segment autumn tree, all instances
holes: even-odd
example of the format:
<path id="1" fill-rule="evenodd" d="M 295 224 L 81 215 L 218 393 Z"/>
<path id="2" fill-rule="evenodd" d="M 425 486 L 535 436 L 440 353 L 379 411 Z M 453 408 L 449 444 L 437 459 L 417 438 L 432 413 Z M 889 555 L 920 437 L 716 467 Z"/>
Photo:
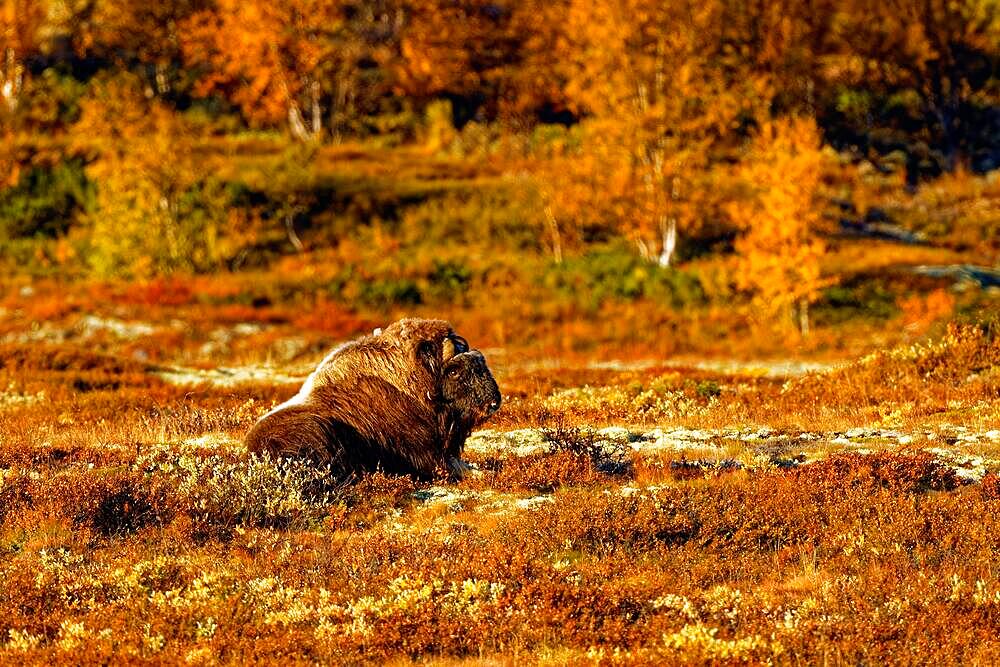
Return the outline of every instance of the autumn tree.
<path id="1" fill-rule="evenodd" d="M 394 83 L 398 91 L 412 97 L 427 98 L 447 92 L 460 95 L 469 93 L 480 83 L 478 74 L 471 65 L 473 57 L 471 45 L 484 30 L 481 16 L 474 9 L 475 2 L 438 2 L 431 0 L 424 2 L 414 2 L 406 7 L 405 27 L 400 39 L 400 56 L 395 63 Z"/>
<path id="2" fill-rule="evenodd" d="M 324 120 L 345 113 L 363 91 L 374 92 L 378 88 L 372 80 L 378 44 L 394 35 L 396 18 L 384 3 L 352 2 L 345 0 L 290 0 L 283 2 L 260 0 L 218 0 L 213 10 L 197 13 L 187 24 L 183 45 L 188 63 L 202 72 L 198 90 L 201 94 L 222 93 L 240 107 L 251 122 L 264 125 L 285 123 L 294 136 L 302 140 L 318 138 L 324 129 Z"/>
<path id="3" fill-rule="evenodd" d="M 211 0 L 171 0 L 167 2 L 149 2 L 145 0 L 90 0 L 70 8 L 73 12 L 64 23 L 76 50 L 81 54 L 111 62 L 143 77 L 149 91 L 161 96 L 169 94 L 181 78 L 180 67 L 182 63 L 181 38 L 188 19 L 197 13 L 207 10 L 211 5 Z"/>
<path id="4" fill-rule="evenodd" d="M 934 120 L 949 169 L 953 167 L 965 137 L 975 129 L 967 113 L 976 98 L 996 83 L 995 74 L 1000 63 L 1000 4 L 994 0 L 891 0 L 874 4 L 865 0 L 852 0 L 843 4 L 837 34 L 842 46 L 835 73 L 845 82 L 889 93 L 912 91 L 919 96 L 923 113 Z"/>
<path id="5" fill-rule="evenodd" d="M 737 79 L 718 58 L 720 29 L 725 20 L 718 3 L 686 1 L 665 3 L 648 0 L 611 0 L 599 3 L 575 0 L 570 7 L 566 32 L 569 46 L 566 53 L 567 95 L 571 104 L 601 127 L 602 140 L 620 149 L 618 161 L 602 166 L 606 173 L 623 169 L 627 174 L 631 209 L 624 213 L 623 231 L 634 240 L 642 256 L 665 267 L 672 263 L 679 234 L 692 232 L 701 220 L 699 211 L 705 191 L 698 180 L 708 169 L 718 142 L 729 135 L 742 114 L 751 113 L 761 98 L 761 83 L 745 73 Z"/>
<path id="6" fill-rule="evenodd" d="M 47 17 L 47 2 L 40 0 L 0 0 L 0 80 L 0 103 L 6 113 L 14 113 L 19 103 L 26 71 L 25 58 L 38 50 L 42 36 L 41 32 Z"/>
<path id="7" fill-rule="evenodd" d="M 604 168 L 620 158 L 617 148 L 606 142 L 594 139 L 591 135 L 592 128 L 584 126 L 546 143 L 537 156 L 532 171 L 533 190 L 540 199 L 542 236 L 557 263 L 562 261 L 565 251 L 580 244 L 586 231 L 609 226 L 609 222 L 622 214 L 624 196 L 628 187 L 628 173 L 622 170 L 612 171 Z"/>
<path id="8" fill-rule="evenodd" d="M 216 268 L 224 256 L 223 231 L 227 225 L 226 199 L 220 185 L 209 177 L 210 171 L 194 153 L 195 141 L 174 112 L 161 102 L 147 100 L 136 77 L 124 75 L 94 82 L 92 95 L 83 102 L 81 117 L 75 129 L 75 149 L 89 157 L 88 177 L 98 185 L 94 208 L 88 213 L 90 248 L 88 259 L 94 272 L 106 275 L 119 274 L 143 277 L 165 273 Z"/>
<path id="9" fill-rule="evenodd" d="M 204 94 L 220 91 L 238 105 L 251 122 L 279 123 L 286 119 L 292 134 L 301 139 L 315 138 L 322 130 L 321 83 L 322 69 L 332 56 L 330 49 L 333 35 L 342 25 L 338 3 L 307 0 L 277 3 L 260 0 L 219 0 L 214 10 L 198 13 L 188 23 L 184 46 L 189 63 L 205 70 L 198 91 Z"/>
<path id="10" fill-rule="evenodd" d="M 467 102 L 466 116 L 482 108 L 488 116 L 518 114 L 561 105 L 562 95 L 558 62 L 561 57 L 557 45 L 563 34 L 569 0 L 521 0 L 517 2 L 489 0 L 411 0 L 403 4 L 404 22 L 400 33 L 398 55 L 392 62 L 394 86 L 401 94 L 420 99 L 444 96 Z"/>
<path id="11" fill-rule="evenodd" d="M 753 293 L 753 307 L 756 318 L 762 322 L 777 321 L 781 326 L 793 321 L 792 315 L 797 311 L 800 330 L 804 336 L 809 330 L 808 307 L 830 281 L 821 276 L 820 261 L 826 247 L 816 234 L 822 210 L 818 195 L 825 162 L 819 132 L 812 118 L 787 118 L 765 123 L 736 174 L 748 185 L 749 194 L 745 199 L 731 203 L 729 213 L 736 225 L 744 231 L 735 245 L 741 259 L 736 285 Z"/>
<path id="12" fill-rule="evenodd" d="M 724 6 L 725 20 L 720 23 L 721 41 L 724 51 L 737 67 L 768 83 L 772 107 L 782 112 L 814 115 L 821 101 L 825 63 L 838 48 L 837 32 L 842 2 L 838 0 L 719 0 Z"/>
<path id="13" fill-rule="evenodd" d="M 543 122 L 551 114 L 553 118 L 567 119 L 566 113 L 570 106 L 566 94 L 563 45 L 566 41 L 567 19 L 572 0 L 522 0 L 513 4 L 511 29 L 519 38 L 517 45 L 518 54 L 516 67 L 511 68 L 500 89 L 500 109 L 502 113 L 522 115 L 535 112 Z"/>

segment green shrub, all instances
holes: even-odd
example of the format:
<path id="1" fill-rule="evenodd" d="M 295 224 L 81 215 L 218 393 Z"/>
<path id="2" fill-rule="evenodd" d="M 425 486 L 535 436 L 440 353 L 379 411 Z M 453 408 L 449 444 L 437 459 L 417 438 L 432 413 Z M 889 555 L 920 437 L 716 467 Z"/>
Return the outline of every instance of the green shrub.
<path id="1" fill-rule="evenodd" d="M 717 382 L 713 380 L 704 380 L 697 383 L 696 388 L 697 394 L 701 397 L 707 399 L 718 397 L 722 392 L 721 388 Z"/>
<path id="2" fill-rule="evenodd" d="M 824 290 L 821 299 L 814 308 L 815 322 L 823 324 L 835 324 L 861 317 L 866 317 L 878 320 L 887 320 L 899 315 L 899 309 L 896 303 L 898 292 L 881 280 L 860 280 L 853 283 L 833 286 Z"/>
<path id="3" fill-rule="evenodd" d="M 525 195 L 525 189 L 522 183 L 505 181 L 500 187 L 485 187 L 427 197 L 423 202 L 403 209 L 400 214 L 400 237 L 406 244 L 459 244 L 498 247 L 521 250 L 536 250 L 540 248 L 539 233 L 541 226 L 537 203 Z"/>
<path id="4" fill-rule="evenodd" d="M 563 293 L 580 301 L 583 305 L 593 308 L 608 300 L 635 300 L 644 298 L 676 307 L 681 307 L 703 303 L 706 297 L 696 276 L 676 269 L 660 267 L 645 261 L 623 248 L 613 246 L 567 259 L 564 263 L 553 264 L 543 278 L 546 287 Z"/>
<path id="5" fill-rule="evenodd" d="M 16 186 L 0 192 L 0 239 L 11 239 L 42 236 L 54 237 L 65 233 L 92 199 L 93 187 L 85 175 L 82 163 L 78 159 L 59 163 L 54 166 L 37 166 L 25 171 Z"/>
<path id="6" fill-rule="evenodd" d="M 147 183 L 135 183 L 135 189 L 117 189 L 102 198 L 102 205 L 89 214 L 92 224 L 87 257 L 91 270 L 102 276 L 132 276 L 167 275 L 174 272 L 201 272 L 220 269 L 228 254 L 224 234 L 226 227 L 229 192 L 221 182 L 210 179 L 193 185 L 178 193 L 168 207 L 157 206 L 154 189 L 145 187 Z"/>
<path id="7" fill-rule="evenodd" d="M 467 290 L 473 278 L 472 270 L 465 264 L 458 260 L 441 260 L 435 259 L 431 270 L 427 278 L 429 292 L 436 298 L 449 301 L 459 300 Z"/>
<path id="8" fill-rule="evenodd" d="M 416 281 L 408 278 L 382 278 L 360 284 L 359 296 L 360 300 L 369 305 L 383 308 L 395 305 L 420 305 L 423 301 L 423 295 Z"/>
<path id="9" fill-rule="evenodd" d="M 405 260 L 395 259 L 367 266 L 362 271 L 355 265 L 346 266 L 326 288 L 331 296 L 342 301 L 357 301 L 376 308 L 416 305 L 432 302 L 462 303 L 476 276 L 473 270 L 461 260 L 435 258 L 428 264 L 421 261 L 422 256 L 408 256 Z"/>
<path id="10" fill-rule="evenodd" d="M 18 114 L 25 123 L 38 129 L 50 131 L 54 129 L 67 127 L 78 120 L 81 111 L 80 100 L 86 93 L 87 85 L 69 73 L 51 67 L 44 70 L 40 76 L 29 77 L 25 84 L 23 97 L 31 103 L 20 105 Z"/>
<path id="11" fill-rule="evenodd" d="M 8 270 L 26 273 L 33 275 L 42 275 L 56 271 L 51 267 L 46 266 L 40 261 L 40 250 L 43 246 L 38 240 L 27 238 L 4 239 L 0 235 L 0 267 L 4 270 Z"/>

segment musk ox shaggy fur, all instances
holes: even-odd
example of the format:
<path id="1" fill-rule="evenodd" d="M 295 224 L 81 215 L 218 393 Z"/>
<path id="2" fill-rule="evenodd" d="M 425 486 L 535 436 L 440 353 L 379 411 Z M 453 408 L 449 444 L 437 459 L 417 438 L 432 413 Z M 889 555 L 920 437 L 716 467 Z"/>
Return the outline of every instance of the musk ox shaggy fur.
<path id="1" fill-rule="evenodd" d="M 405 319 L 334 349 L 312 372 L 296 395 L 261 417 L 248 434 L 245 442 L 250 452 L 278 457 L 304 457 L 343 475 L 372 470 L 430 478 L 444 470 L 459 477 L 465 469 L 460 457 L 470 431 L 490 417 L 500 407 L 500 392 L 482 354 L 470 348 L 445 320 Z"/>

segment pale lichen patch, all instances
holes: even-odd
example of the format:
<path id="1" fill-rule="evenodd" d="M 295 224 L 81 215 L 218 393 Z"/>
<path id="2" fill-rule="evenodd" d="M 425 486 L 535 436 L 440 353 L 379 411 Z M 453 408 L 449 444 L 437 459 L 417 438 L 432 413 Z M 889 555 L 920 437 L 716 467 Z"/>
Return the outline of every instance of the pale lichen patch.
<path id="1" fill-rule="evenodd" d="M 153 375 L 171 384 L 184 386 L 189 385 L 208 384 L 221 387 L 231 387 L 243 384 L 258 383 L 283 384 L 300 384 L 305 377 L 287 375 L 266 367 L 256 366 L 241 366 L 239 367 L 219 367 L 209 370 L 181 367 L 165 367 L 153 371 Z"/>
<path id="2" fill-rule="evenodd" d="M 544 453 L 550 450 L 550 445 L 543 432 L 538 429 L 520 429 L 506 432 L 490 430 L 477 431 L 470 435 L 465 444 L 465 451 L 481 455 L 512 454 L 516 456 L 527 456 L 539 453 Z"/>

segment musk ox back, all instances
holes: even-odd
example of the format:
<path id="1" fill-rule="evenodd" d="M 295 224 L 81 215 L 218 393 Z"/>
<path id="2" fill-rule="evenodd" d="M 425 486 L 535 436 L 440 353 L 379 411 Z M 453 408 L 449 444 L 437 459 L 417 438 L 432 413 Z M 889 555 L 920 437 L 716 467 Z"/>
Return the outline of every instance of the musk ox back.
<path id="1" fill-rule="evenodd" d="M 445 469 L 459 476 L 463 468 L 459 458 L 467 435 L 500 407 L 500 393 L 481 353 L 469 350 L 468 345 L 446 321 L 405 318 L 385 328 L 334 349 L 316 368 L 296 395 L 262 417 L 250 431 L 245 442 L 250 452 L 307 458 L 329 467 L 338 475 L 378 469 L 428 478 Z"/>

